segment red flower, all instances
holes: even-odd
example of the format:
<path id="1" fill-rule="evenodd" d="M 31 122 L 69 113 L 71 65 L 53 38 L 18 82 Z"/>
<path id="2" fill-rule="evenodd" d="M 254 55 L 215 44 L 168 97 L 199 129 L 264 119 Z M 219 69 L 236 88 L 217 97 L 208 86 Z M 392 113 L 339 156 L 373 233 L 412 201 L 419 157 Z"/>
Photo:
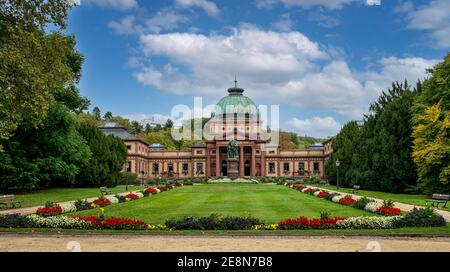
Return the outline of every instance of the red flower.
<path id="1" fill-rule="evenodd" d="M 377 212 L 384 215 L 389 216 L 400 215 L 401 211 L 400 209 L 396 208 L 381 207 L 377 209 Z"/>
<path id="2" fill-rule="evenodd" d="M 164 185 L 160 187 L 160 190 L 163 191 L 168 191 L 169 189 L 167 185 Z"/>
<path id="3" fill-rule="evenodd" d="M 301 190 L 305 188 L 306 187 L 301 185 L 297 185 L 293 187 L 297 190 Z"/>
<path id="4" fill-rule="evenodd" d="M 36 212 L 37 215 L 44 216 L 50 216 L 62 213 L 62 209 L 59 204 L 56 204 L 55 207 L 48 208 L 42 207 L 44 208 L 38 208 Z"/>
<path id="5" fill-rule="evenodd" d="M 157 194 L 157 189 L 155 188 L 149 188 L 145 190 L 146 193 L 151 194 Z"/>
<path id="6" fill-rule="evenodd" d="M 106 206 L 111 204 L 109 200 L 107 199 L 100 200 L 102 199 L 97 199 L 93 201 L 93 203 L 102 207 Z"/>
<path id="7" fill-rule="evenodd" d="M 98 221 L 98 217 L 96 216 L 89 216 L 87 217 L 73 217 L 79 220 L 91 222 L 92 224 L 96 224 L 97 225 L 101 223 Z"/>
<path id="8" fill-rule="evenodd" d="M 126 198 L 128 198 L 132 200 L 135 200 L 139 198 L 138 195 L 131 193 L 127 195 L 126 194 Z"/>
<path id="9" fill-rule="evenodd" d="M 321 191 L 323 192 L 320 192 L 317 196 L 317 197 L 321 198 L 325 198 L 330 194 L 326 192 Z"/>
<path id="10" fill-rule="evenodd" d="M 145 229 L 147 228 L 147 224 L 143 221 L 125 218 L 108 218 L 103 221 L 102 224 L 104 228 L 113 229 Z"/>
<path id="11" fill-rule="evenodd" d="M 341 198 L 339 201 L 340 204 L 347 205 L 351 205 L 357 200 L 355 200 L 351 198 L 343 197 L 345 198 Z"/>
<path id="12" fill-rule="evenodd" d="M 308 189 L 302 192 L 307 193 L 313 192 L 312 191 L 312 189 Z"/>
<path id="13" fill-rule="evenodd" d="M 309 219 L 303 216 L 300 217 L 296 219 L 289 219 L 282 221 L 278 224 L 280 229 L 292 229 L 313 228 L 331 228 L 335 226 L 336 222 L 341 220 L 345 220 L 345 218 L 336 217 L 334 218 L 324 219 L 320 219 L 312 218 L 314 219 Z"/>

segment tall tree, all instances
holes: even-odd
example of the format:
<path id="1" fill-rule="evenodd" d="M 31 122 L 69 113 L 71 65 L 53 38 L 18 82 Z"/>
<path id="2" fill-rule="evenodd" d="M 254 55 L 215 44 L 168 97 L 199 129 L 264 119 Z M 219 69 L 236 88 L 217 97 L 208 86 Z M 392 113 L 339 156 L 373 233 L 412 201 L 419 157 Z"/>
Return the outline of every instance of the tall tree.
<path id="1" fill-rule="evenodd" d="M 431 77 L 429 78 L 420 85 L 419 91 L 412 111 L 414 115 L 413 121 L 414 127 L 413 135 L 414 141 L 412 157 L 418 168 L 419 183 L 419 187 L 427 193 L 442 192 L 450 193 L 450 184 L 449 180 L 450 176 L 450 54 L 448 54 L 443 61 L 430 70 Z"/>
<path id="2" fill-rule="evenodd" d="M 31 126 L 36 127 L 42 124 L 56 94 L 64 90 L 70 89 L 77 80 L 77 75 L 70 66 L 67 52 L 73 45 L 69 39 L 57 31 L 64 29 L 68 11 L 71 6 L 70 1 L 64 0 L 42 1 L 14 0 L 1 0 L 0 5 L 0 61 L 1 65 L 0 74 L 0 138 L 7 139 L 13 134 L 23 120 L 27 121 Z M 46 29 L 50 24 L 55 31 L 51 33 L 46 33 Z"/>
<path id="3" fill-rule="evenodd" d="M 92 154 L 88 167 L 82 168 L 77 176 L 77 186 L 106 186 L 111 187 L 116 186 L 120 178 L 120 172 L 123 168 L 127 155 L 127 148 L 121 139 L 113 136 L 105 136 L 97 127 L 95 122 L 84 120 L 78 122 L 78 130 L 89 146 Z"/>
<path id="4" fill-rule="evenodd" d="M 101 118 L 101 113 L 100 109 L 96 106 L 97 107 L 94 107 L 92 111 L 92 115 L 98 120 L 102 119 Z"/>
<path id="5" fill-rule="evenodd" d="M 107 121 L 112 119 L 113 117 L 112 113 L 109 111 L 104 114 L 104 119 L 107 120 Z"/>

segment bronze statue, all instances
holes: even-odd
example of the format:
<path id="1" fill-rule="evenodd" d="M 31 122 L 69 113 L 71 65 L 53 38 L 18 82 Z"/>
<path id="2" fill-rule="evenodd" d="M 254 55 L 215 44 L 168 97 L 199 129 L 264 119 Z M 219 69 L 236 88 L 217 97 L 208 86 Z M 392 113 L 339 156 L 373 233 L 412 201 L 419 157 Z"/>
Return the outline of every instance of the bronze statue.
<path id="1" fill-rule="evenodd" d="M 239 156 L 238 151 L 238 147 L 237 142 L 233 139 L 231 139 L 228 143 L 228 153 L 229 159 L 237 159 Z"/>

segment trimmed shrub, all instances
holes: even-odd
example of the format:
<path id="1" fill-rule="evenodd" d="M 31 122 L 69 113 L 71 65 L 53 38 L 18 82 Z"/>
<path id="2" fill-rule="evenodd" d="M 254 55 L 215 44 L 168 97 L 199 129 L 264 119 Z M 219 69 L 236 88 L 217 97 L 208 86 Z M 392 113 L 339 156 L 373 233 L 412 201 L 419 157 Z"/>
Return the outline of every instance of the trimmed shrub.
<path id="1" fill-rule="evenodd" d="M 426 208 L 420 209 L 415 208 L 409 212 L 404 215 L 401 219 L 396 222 L 396 227 L 436 227 L 445 226 L 446 222 L 444 218 L 440 215 L 435 212 L 430 206 Z"/>
<path id="2" fill-rule="evenodd" d="M 352 206 L 359 209 L 364 210 L 367 204 L 371 202 L 373 202 L 373 200 L 366 197 L 361 197 L 363 198 L 359 198 L 355 203 L 354 202 Z"/>
<path id="3" fill-rule="evenodd" d="M 236 217 L 232 216 L 222 217 L 217 214 L 211 214 L 210 216 L 200 217 L 189 216 L 178 219 L 170 219 L 166 220 L 165 224 L 168 228 L 178 230 L 191 230 L 195 229 L 200 230 L 235 230 L 250 229 L 254 226 L 264 224 L 261 220 L 255 218 L 247 217 Z"/>
<path id="4" fill-rule="evenodd" d="M 351 217 L 345 220 L 336 223 L 337 227 L 344 229 L 386 229 L 395 228 L 397 223 L 395 223 L 403 217 L 399 216 L 383 217 L 377 216 L 370 217 Z"/>

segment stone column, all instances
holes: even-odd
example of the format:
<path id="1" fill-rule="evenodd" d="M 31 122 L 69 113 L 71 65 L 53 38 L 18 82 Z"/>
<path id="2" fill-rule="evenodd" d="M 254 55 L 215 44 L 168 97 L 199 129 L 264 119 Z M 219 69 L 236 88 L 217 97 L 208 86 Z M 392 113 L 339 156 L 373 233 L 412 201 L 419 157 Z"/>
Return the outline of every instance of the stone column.
<path id="1" fill-rule="evenodd" d="M 210 155 L 211 151 L 207 148 L 206 149 L 206 162 L 205 169 L 206 167 L 205 172 L 206 176 L 209 177 L 211 176 L 210 171 L 211 170 Z"/>
<path id="2" fill-rule="evenodd" d="M 244 176 L 244 148 L 243 146 L 239 146 L 239 176 L 242 177 Z"/>
<path id="3" fill-rule="evenodd" d="M 260 150 L 260 174 L 261 176 L 265 176 L 266 175 L 265 170 L 265 152 L 262 150 Z"/>
<path id="4" fill-rule="evenodd" d="M 220 151 L 219 153 L 220 149 L 218 145 L 216 148 L 216 176 L 219 177 L 220 175 Z"/>
<path id="5" fill-rule="evenodd" d="M 251 157 L 251 175 L 252 177 L 256 176 L 256 151 L 255 146 L 252 146 Z"/>

